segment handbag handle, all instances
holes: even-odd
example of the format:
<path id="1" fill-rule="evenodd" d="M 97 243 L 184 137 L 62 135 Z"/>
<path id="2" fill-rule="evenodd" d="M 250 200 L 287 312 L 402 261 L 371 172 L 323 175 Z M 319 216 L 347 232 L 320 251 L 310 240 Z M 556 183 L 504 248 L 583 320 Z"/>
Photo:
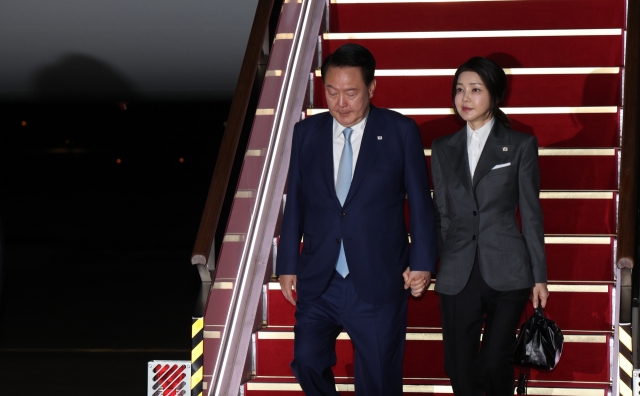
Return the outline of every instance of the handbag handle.
<path id="1" fill-rule="evenodd" d="M 540 303 L 534 310 L 534 315 L 538 316 L 545 317 L 543 309 Z"/>
<path id="2" fill-rule="evenodd" d="M 537 316 L 546 317 L 544 313 L 544 311 L 541 305 L 539 304 L 537 308 L 534 308 L 534 311 L 532 315 L 530 316 L 528 313 L 528 309 L 529 308 L 525 307 L 524 312 L 525 316 L 525 320 L 529 319 L 532 316 Z"/>

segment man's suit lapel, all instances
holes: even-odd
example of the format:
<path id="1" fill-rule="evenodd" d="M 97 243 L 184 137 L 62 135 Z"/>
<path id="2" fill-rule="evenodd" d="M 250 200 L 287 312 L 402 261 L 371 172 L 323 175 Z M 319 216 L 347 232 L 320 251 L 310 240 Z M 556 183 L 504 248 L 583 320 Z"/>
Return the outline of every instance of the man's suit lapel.
<path id="1" fill-rule="evenodd" d="M 370 109 L 362 139 L 355 170 L 349 192 L 345 200 L 344 206 L 346 206 L 355 194 L 366 176 L 367 172 L 371 169 L 376 158 L 384 143 L 385 134 L 386 120 L 380 116 L 379 110 L 370 104 Z"/>
<path id="2" fill-rule="evenodd" d="M 320 166 L 320 172 L 330 196 L 337 206 L 341 206 L 336 194 L 334 175 L 333 148 L 333 118 L 328 112 L 322 121 L 318 124 L 319 130 L 319 142 L 318 149 L 321 154 L 320 157 L 322 160 Z"/>
<path id="3" fill-rule="evenodd" d="M 458 179 L 468 192 L 472 193 L 471 178 L 471 173 L 470 175 L 467 147 L 467 142 L 466 125 L 464 128 L 452 136 L 445 148 L 447 152 L 446 158 Z"/>
<path id="4" fill-rule="evenodd" d="M 496 120 L 483 149 L 474 173 L 473 182 L 474 189 L 483 177 L 489 173 L 494 166 L 503 163 L 515 146 L 509 144 L 509 138 L 507 129 L 500 122 Z"/>

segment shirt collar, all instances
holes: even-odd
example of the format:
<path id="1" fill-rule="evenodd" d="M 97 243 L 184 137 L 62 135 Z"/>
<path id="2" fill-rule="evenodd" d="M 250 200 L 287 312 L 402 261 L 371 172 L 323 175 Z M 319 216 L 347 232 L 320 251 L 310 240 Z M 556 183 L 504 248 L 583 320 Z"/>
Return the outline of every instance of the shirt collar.
<path id="1" fill-rule="evenodd" d="M 475 130 L 472 129 L 468 123 L 467 126 L 467 143 L 469 144 L 471 141 L 472 133 L 477 132 L 479 136 L 480 141 L 486 141 L 491 130 L 492 129 L 495 122 L 495 118 L 492 117 L 491 120 L 481 127 L 479 129 Z"/>
<path id="2" fill-rule="evenodd" d="M 368 118 L 369 110 L 364 118 L 360 122 L 350 127 L 355 131 L 351 134 L 357 134 L 355 135 L 361 134 L 364 130 Z M 346 127 L 342 126 L 334 117 L 333 119 L 333 136 L 334 140 L 341 136 L 343 132 Z"/>

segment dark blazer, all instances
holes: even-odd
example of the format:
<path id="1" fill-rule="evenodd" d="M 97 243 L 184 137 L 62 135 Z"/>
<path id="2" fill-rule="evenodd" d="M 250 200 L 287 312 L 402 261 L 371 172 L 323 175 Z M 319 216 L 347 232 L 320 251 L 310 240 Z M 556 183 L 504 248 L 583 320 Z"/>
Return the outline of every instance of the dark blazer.
<path id="1" fill-rule="evenodd" d="M 407 296 L 403 283 L 402 273 L 409 265 L 412 270 L 434 271 L 437 258 L 437 238 L 435 228 L 435 215 L 431 197 L 426 163 L 419 129 L 414 121 L 396 112 L 371 106 L 362 141 L 350 190 L 342 207 L 335 193 L 333 161 L 333 118 L 328 112 L 313 116 L 296 124 L 293 135 L 286 201 L 277 256 L 277 275 L 297 274 L 297 297 L 299 301 L 310 301 L 318 297 L 326 287 L 334 271 L 340 248 L 340 241 L 344 239 L 344 247 L 351 278 L 359 297 L 365 302 L 378 304 L 398 301 Z M 410 204 L 410 229 L 412 244 L 410 249 L 408 242 L 404 208 L 407 196 Z M 300 239 L 304 235 L 303 248 L 300 252 Z"/>
<path id="2" fill-rule="evenodd" d="M 543 217 L 539 201 L 540 183 L 537 139 L 533 136 L 508 129 L 496 120 L 479 159 L 472 182 L 468 163 L 466 126 L 458 132 L 435 140 L 432 147 L 432 166 L 440 256 L 440 264 L 436 285 L 437 292 L 451 295 L 459 293 L 466 284 L 472 269 L 477 248 L 480 271 L 487 284 L 495 290 L 504 291 L 526 288 L 547 281 L 544 245 Z M 516 211 L 519 207 L 522 224 L 522 234 L 516 219 Z"/>

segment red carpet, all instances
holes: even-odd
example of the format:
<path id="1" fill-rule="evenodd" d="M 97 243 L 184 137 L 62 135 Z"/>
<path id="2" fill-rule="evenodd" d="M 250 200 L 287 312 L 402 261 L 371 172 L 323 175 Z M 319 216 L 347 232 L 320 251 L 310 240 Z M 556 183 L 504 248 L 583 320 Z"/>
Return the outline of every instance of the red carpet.
<path id="1" fill-rule="evenodd" d="M 501 3 L 481 2 L 392 3 L 380 4 L 330 4 L 330 21 L 330 32 L 374 32 L 391 31 L 396 32 L 445 31 L 494 30 L 553 29 L 618 28 L 624 25 L 625 17 L 624 2 L 605 0 L 539 0 L 535 1 L 506 1 Z"/>
<path id="2" fill-rule="evenodd" d="M 508 77 L 509 91 L 502 107 L 538 107 L 619 106 L 621 97 L 620 74 L 555 74 L 553 75 L 514 75 Z M 444 76 L 389 76 L 376 77 L 377 85 L 376 94 L 373 100 L 374 104 L 380 107 L 391 108 L 432 108 L 451 107 L 451 88 L 453 74 Z M 317 107 L 325 108 L 324 88 L 320 77 L 315 78 L 315 101 Z M 582 95 L 576 95 L 577 91 Z"/>
<path id="3" fill-rule="evenodd" d="M 622 62 L 622 36 L 550 37 L 532 37 L 427 39 L 399 39 L 377 40 L 354 39 L 350 40 L 324 40 L 323 53 L 330 53 L 348 41 L 366 46 L 375 55 L 378 69 L 396 69 L 455 68 L 473 56 L 484 56 L 496 59 L 503 58 L 508 61 L 500 62 L 502 67 L 524 67 L 528 68 L 555 67 L 589 67 L 620 66 Z"/>

